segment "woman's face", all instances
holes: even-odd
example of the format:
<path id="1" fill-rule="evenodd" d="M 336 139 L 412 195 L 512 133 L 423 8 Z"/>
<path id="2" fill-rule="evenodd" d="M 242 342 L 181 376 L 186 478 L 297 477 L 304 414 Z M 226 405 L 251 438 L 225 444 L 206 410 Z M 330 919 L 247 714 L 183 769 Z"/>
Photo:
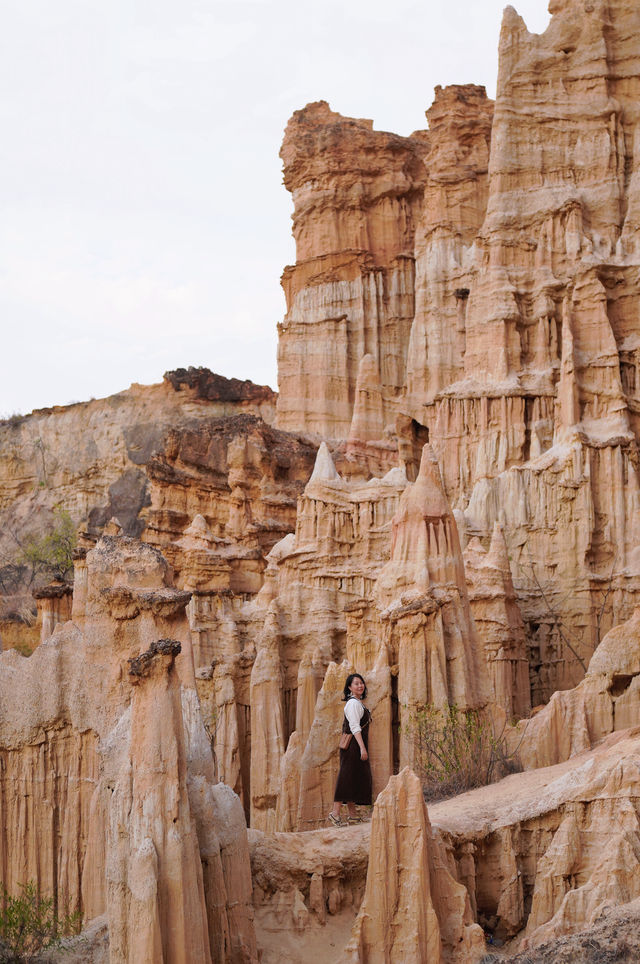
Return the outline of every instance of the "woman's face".
<path id="1" fill-rule="evenodd" d="M 365 686 L 364 681 L 359 677 L 355 677 L 352 681 L 349 687 L 350 692 L 356 697 L 361 698 L 364 692 Z"/>

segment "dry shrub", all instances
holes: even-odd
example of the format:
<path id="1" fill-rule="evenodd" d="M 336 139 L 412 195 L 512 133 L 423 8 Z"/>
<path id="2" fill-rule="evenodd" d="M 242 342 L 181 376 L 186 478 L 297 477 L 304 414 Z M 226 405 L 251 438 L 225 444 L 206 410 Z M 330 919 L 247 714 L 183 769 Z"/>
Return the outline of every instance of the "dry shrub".
<path id="1" fill-rule="evenodd" d="M 82 916 L 78 913 L 57 914 L 53 898 L 40 895 L 34 881 L 19 886 L 20 893 L 16 896 L 10 895 L 4 888 L 0 889 L 0 964 L 21 964 L 38 959 L 45 951 L 62 946 L 64 933 L 79 933 Z"/>
<path id="2" fill-rule="evenodd" d="M 462 710 L 455 705 L 439 708 L 430 704 L 411 715 L 407 730 L 414 745 L 416 771 L 421 780 L 425 800 L 430 801 L 445 799 L 474 788 L 490 784 L 510 773 L 522 771 L 522 767 L 516 753 L 510 751 L 504 738 L 504 730 L 497 735 L 489 718 L 475 710 Z"/>

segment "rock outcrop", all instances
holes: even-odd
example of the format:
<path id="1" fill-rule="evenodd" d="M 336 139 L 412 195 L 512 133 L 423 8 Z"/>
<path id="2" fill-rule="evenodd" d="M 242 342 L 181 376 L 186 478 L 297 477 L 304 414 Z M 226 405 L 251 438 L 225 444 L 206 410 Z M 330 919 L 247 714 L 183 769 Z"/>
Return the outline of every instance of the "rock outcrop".
<path id="1" fill-rule="evenodd" d="M 116 518 L 125 536 L 139 537 L 145 528 L 153 487 L 147 469 L 151 461 L 178 447 L 175 436 L 187 432 L 192 449 L 200 429 L 211 443 L 210 424 L 246 417 L 258 423 L 274 420 L 275 395 L 268 387 L 221 378 L 202 368 L 168 372 L 162 385 L 135 386 L 109 398 L 40 410 L 26 416 L 17 416 L 0 423 L 0 618 L 8 643 L 32 646 L 39 634 L 28 632 L 36 609 L 30 590 L 46 585 L 47 567 L 43 576 L 23 558 L 31 542 L 39 543 L 54 530 L 60 512 L 68 513 L 72 524 L 93 545 L 111 519 Z M 226 447 L 220 446 L 208 456 L 219 488 L 226 488 Z M 284 508 L 272 508 L 267 514 L 275 519 L 287 512 L 287 496 L 279 492 L 273 502 L 283 501 Z M 183 525 L 168 538 L 179 538 L 195 514 L 195 510 Z M 229 439 L 232 434 L 228 427 L 221 433 Z M 295 505 L 296 490 L 288 509 Z"/>
<path id="2" fill-rule="evenodd" d="M 503 941 L 517 937 L 520 946 L 529 948 L 555 937 L 580 931 L 594 922 L 606 906 L 623 904 L 640 896 L 640 838 L 638 816 L 638 758 L 640 731 L 636 728 L 609 737 L 596 748 L 553 767 L 516 774 L 491 787 L 476 790 L 430 808 L 431 823 L 445 838 L 476 904 L 478 920 L 489 934 Z"/>
<path id="3" fill-rule="evenodd" d="M 287 316 L 279 330 L 279 380 L 278 423 L 281 428 L 311 431 L 330 438 L 347 438 L 351 424 L 354 398 L 363 355 L 373 356 L 382 392 L 377 402 L 378 428 L 393 420 L 394 408 L 387 403 L 403 388 L 409 334 L 414 313 L 414 236 L 426 173 L 422 161 L 427 145 L 420 135 L 405 138 L 373 130 L 373 121 L 344 118 L 322 101 L 295 112 L 288 125 L 282 148 L 285 184 L 294 196 L 293 234 L 296 240 L 297 264 L 285 270 L 282 281 L 287 301 Z"/>
<path id="4" fill-rule="evenodd" d="M 281 329 L 279 423 L 290 430 L 307 430 L 343 439 L 350 457 L 367 451 L 390 468 L 389 445 L 394 441 L 404 462 L 417 432 L 425 433 L 440 461 L 447 497 L 465 515 L 467 530 L 487 544 L 496 522 L 502 523 L 517 597 L 523 609 L 535 704 L 578 682 L 603 630 L 629 617 L 638 598 L 637 442 L 638 438 L 637 317 L 637 145 L 639 65 L 636 42 L 640 14 L 628 0 L 609 3 L 557 0 L 546 33 L 534 36 L 511 7 L 505 13 L 501 35 L 499 79 L 495 106 L 478 86 L 439 88 L 428 114 L 429 130 L 398 140 L 316 103 L 293 115 L 282 146 L 286 183 L 293 195 L 298 264 L 284 273 L 289 310 Z M 365 301 L 360 294 L 365 273 L 354 265 L 355 251 L 388 286 Z M 386 209 L 395 218 L 396 234 L 391 233 L 377 192 L 384 180 Z M 405 270 L 401 283 L 389 258 L 402 248 Z M 401 311 L 393 300 L 401 291 L 405 306 Z M 385 156 L 386 180 L 377 174 Z M 390 331 L 389 310 L 399 319 Z M 314 358 L 308 373 L 301 360 Z M 597 620 L 606 593 L 606 613 Z"/>
<path id="5" fill-rule="evenodd" d="M 216 785 L 213 755 L 203 725 L 196 693 L 189 630 L 185 614 L 189 594 L 171 587 L 168 564 L 156 550 L 128 538 L 106 538 L 86 556 L 86 595 L 75 602 L 80 625 L 66 621 L 27 659 L 10 650 L 0 656 L 0 839 L 3 882 L 10 890 L 31 879 L 61 907 L 66 902 L 89 920 L 107 913 L 111 962 L 256 960 L 245 823 L 239 801 L 226 787 Z"/>
<path id="6" fill-rule="evenodd" d="M 317 961 L 477 963 L 488 938 L 528 950 L 596 923 L 605 906 L 626 904 L 640 896 L 640 549 L 640 8 L 629 0 L 551 0 L 549 29 L 536 37 L 510 6 L 503 16 L 496 102 L 474 84 L 437 88 L 426 130 L 402 138 L 314 103 L 293 114 L 282 147 L 285 182 L 293 197 L 297 262 L 282 275 L 288 310 L 280 329 L 278 399 L 270 389 L 195 368 L 168 373 L 161 384 L 0 424 L 0 876 L 10 891 L 27 881 L 80 911 L 98 936 L 106 922 L 111 962 L 297 962 L 315 953 Z M 424 808 L 413 723 L 425 709 L 450 706 L 495 729 L 497 751 L 517 756 L 524 769 L 499 784 Z M 335 787 L 345 676 L 356 669 L 366 680 L 375 809 L 371 826 L 323 829 Z M 50 526 L 57 506 L 78 529 L 73 590 L 27 568 L 24 546 Z M 39 646 L 28 660 L 7 646 Z"/>
<path id="7" fill-rule="evenodd" d="M 413 765 L 416 744 L 412 738 L 412 718 L 426 704 L 440 708 L 454 704 L 462 711 L 483 709 L 490 700 L 487 667 L 470 609 L 457 526 L 443 488 L 438 464 L 430 447 L 425 445 L 417 481 L 403 492 L 392 526 L 391 559 L 381 572 L 375 589 L 382 620 L 388 624 L 388 643 L 391 664 L 398 664 L 398 698 L 400 705 L 400 765 Z"/>
<path id="8" fill-rule="evenodd" d="M 484 649 L 485 659 L 489 672 L 493 701 L 503 708 L 507 720 L 528 716 L 531 709 L 531 692 L 529 662 L 524 625 L 514 589 L 507 548 L 501 526 L 495 523 L 489 550 L 485 550 L 479 539 L 475 538 L 468 545 L 463 555 L 471 612 Z"/>
<path id="9" fill-rule="evenodd" d="M 365 889 L 368 860 L 368 836 L 363 826 L 336 830 L 332 828 L 304 833 L 265 833 L 251 829 L 248 833 L 250 850 L 258 945 L 263 964 L 293 964 L 311 958 L 324 964 L 341 960 Z"/>
<path id="10" fill-rule="evenodd" d="M 38 616 L 37 621 L 40 626 L 40 642 L 51 636 L 57 624 L 65 622 L 71 618 L 73 587 L 60 580 L 34 591 L 34 597 L 37 604 Z"/>
<path id="11" fill-rule="evenodd" d="M 533 769 L 562 762 L 591 747 L 610 734 L 637 725 L 640 720 L 640 609 L 636 609 L 631 619 L 610 631 L 596 650 L 591 660 L 585 677 L 575 689 L 555 693 L 548 704 L 530 719 L 522 720 L 509 739 L 525 767 Z"/>
<path id="12" fill-rule="evenodd" d="M 410 964 L 422 962 L 471 964 L 483 955 L 485 945 L 483 931 L 473 921 L 467 891 L 450 872 L 444 849 L 433 837 L 418 778 L 407 768 L 391 779 L 387 787 L 377 800 L 373 815 L 366 889 L 345 959 L 356 964 L 389 964 L 401 960 Z"/>

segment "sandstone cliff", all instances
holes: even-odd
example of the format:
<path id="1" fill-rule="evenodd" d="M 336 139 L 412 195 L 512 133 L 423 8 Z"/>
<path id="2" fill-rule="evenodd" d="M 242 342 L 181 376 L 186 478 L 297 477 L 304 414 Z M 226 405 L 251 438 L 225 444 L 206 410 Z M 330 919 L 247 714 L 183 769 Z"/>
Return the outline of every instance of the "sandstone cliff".
<path id="1" fill-rule="evenodd" d="M 251 890 L 244 818 L 236 797 L 224 786 L 216 785 L 214 761 L 198 705 L 188 624 L 184 611 L 190 594 L 171 587 L 168 566 L 157 550 L 128 539 L 105 538 L 86 558 L 86 596 L 75 602 L 74 621 L 65 623 L 28 659 L 11 650 L 0 655 L 0 841 L 3 884 L 11 890 L 30 879 L 61 906 L 66 901 L 88 920 L 107 913 L 111 962 L 257 961 L 252 921 Z"/>
<path id="2" fill-rule="evenodd" d="M 111 961 L 302 961 L 314 951 L 318 960 L 476 963 L 486 936 L 514 954 L 595 924 L 605 906 L 626 904 L 640 895 L 639 752 L 640 504 L 639 452 L 640 10 L 629 0 L 551 0 L 551 25 L 536 37 L 511 7 L 504 13 L 496 102 L 474 84 L 437 88 L 426 130 L 401 138 L 315 103 L 293 114 L 280 155 L 293 201 L 297 262 L 282 275 L 288 310 L 279 332 L 279 398 L 268 389 L 194 369 L 168 373 L 163 384 L 10 421 L 0 426 L 0 543 L 5 615 L 30 605 L 23 571 L 4 567 L 18 543 L 50 524 L 54 505 L 69 512 L 79 532 L 73 590 L 61 583 L 37 586 L 38 616 L 28 641 L 42 643 L 28 660 L 11 650 L 0 655 L 0 872 L 9 890 L 30 879 L 60 902 L 68 898 L 96 928 L 106 919 Z M 425 707 L 453 707 L 494 728 L 525 769 L 499 784 L 425 808 L 413 766 L 420 764 L 411 724 Z M 326 829 L 337 770 L 344 679 L 354 669 L 367 678 L 375 810 L 370 826 Z M 15 619 L 0 626 L 6 646 L 22 642 Z"/>
<path id="3" fill-rule="evenodd" d="M 638 10 L 626 0 L 590 3 L 565 0 L 553 4 L 551 25 L 542 36 L 532 35 L 512 8 L 506 10 L 501 35 L 498 89 L 495 107 L 477 86 L 437 88 L 427 131 L 398 140 L 314 103 L 292 117 L 283 146 L 286 184 L 292 192 L 298 263 L 283 276 L 290 310 L 281 329 L 278 418 L 283 427 L 350 440 L 346 451 L 355 454 L 354 440 L 380 456 L 395 442 L 401 459 L 418 431 L 426 434 L 440 460 L 447 495 L 464 516 L 467 530 L 487 543 L 497 520 L 504 528 L 516 592 L 523 609 L 535 704 L 576 682 L 605 629 L 629 616 L 637 600 L 637 401 L 636 394 L 637 236 Z M 365 282 L 340 276 L 338 266 L 353 261 L 355 249 L 372 267 L 353 270 L 355 279 L 382 277 L 385 283 L 375 299 L 357 294 Z M 403 254 L 404 280 L 390 281 L 390 255 Z M 383 216 L 381 160 L 385 157 L 384 209 L 395 218 L 396 236 Z M 313 356 L 313 380 L 299 362 Z M 389 311 L 402 320 L 386 332 Z M 396 291 L 406 299 L 406 309 L 395 308 Z M 358 170 L 361 195 L 352 190 Z"/>
<path id="4" fill-rule="evenodd" d="M 7 644 L 32 646 L 51 631 L 57 619 L 53 603 L 42 604 L 37 626 L 29 628 L 35 609 L 31 592 L 42 589 L 47 569 L 31 568 L 23 558 L 25 547 L 51 532 L 61 511 L 66 513 L 85 545 L 92 545 L 113 517 L 125 535 L 139 536 L 146 531 L 145 541 L 168 547 L 170 562 L 181 564 L 180 551 L 171 544 L 181 538 L 196 514 L 202 510 L 218 541 L 217 565 L 227 574 L 225 586 L 248 583 L 252 592 L 261 586 L 261 551 L 267 550 L 295 524 L 295 501 L 315 452 L 299 440 L 274 431 L 267 423 L 273 420 L 275 396 L 269 388 L 219 377 L 202 368 L 168 372 L 162 385 L 137 386 L 110 398 L 37 412 L 0 423 L 0 624 Z M 55 598 L 47 589 L 41 598 Z"/>

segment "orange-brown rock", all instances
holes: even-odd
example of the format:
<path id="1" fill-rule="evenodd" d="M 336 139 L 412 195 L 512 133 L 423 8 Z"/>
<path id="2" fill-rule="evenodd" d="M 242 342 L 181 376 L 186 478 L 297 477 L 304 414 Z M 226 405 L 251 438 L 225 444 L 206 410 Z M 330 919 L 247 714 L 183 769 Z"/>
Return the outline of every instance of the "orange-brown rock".
<path id="1" fill-rule="evenodd" d="M 62 623 L 28 660 L 11 650 L 0 656 L 0 839 L 3 882 L 11 891 L 28 879 L 61 904 L 66 901 L 89 919 L 108 913 L 111 962 L 200 960 L 205 961 L 255 960 L 246 831 L 240 804 L 233 794 L 215 783 L 215 768 L 196 693 L 189 630 L 184 610 L 190 594 L 172 588 L 168 564 L 154 548 L 125 538 L 105 538 L 83 561 L 87 577 L 81 610 L 77 599 L 78 622 Z"/>
<path id="2" fill-rule="evenodd" d="M 261 829 L 300 830 L 321 826 L 331 805 L 338 764 L 338 741 L 342 715 L 341 693 L 346 675 L 355 668 L 366 676 L 375 723 L 369 736 L 374 794 L 380 793 L 397 766 L 413 760 L 410 726 L 414 714 L 427 703 L 442 706 L 452 701 L 462 709 L 481 709 L 490 703 L 490 689 L 484 652 L 471 615 L 456 523 L 447 501 L 433 454 L 426 446 L 418 479 L 410 486 L 400 468 L 365 484 L 340 478 L 326 445 L 319 448 L 314 471 L 299 502 L 296 531 L 277 544 L 267 558 L 266 582 L 255 600 L 246 602 L 229 622 L 228 633 L 218 639 L 214 679 L 218 709 L 216 743 L 220 751 L 220 771 L 251 805 L 251 824 Z M 516 625 L 516 608 L 503 553 L 495 545 L 491 554 L 493 578 L 500 581 L 498 611 L 505 622 L 503 637 Z M 510 706 L 528 695 L 514 697 L 519 663 L 501 676 L 502 696 Z M 505 640 L 512 656 L 519 643 Z M 250 754 L 250 774 L 245 768 Z"/>
<path id="3" fill-rule="evenodd" d="M 528 948 L 562 934 L 576 933 L 595 922 L 605 906 L 625 903 L 640 896 L 640 859 L 638 809 L 638 758 L 640 731 L 636 728 L 610 736 L 596 748 L 553 767 L 516 774 L 496 784 L 430 807 L 431 824 L 444 836 L 457 859 L 462 855 L 467 865 L 465 882 L 474 889 L 478 918 L 486 930 L 498 939 L 518 938 Z"/>
<path id="4" fill-rule="evenodd" d="M 375 793 L 382 789 L 393 770 L 391 716 L 392 685 L 385 637 L 373 604 L 373 586 L 387 556 L 393 514 L 407 481 L 401 469 L 367 483 L 343 480 L 338 474 L 326 445 L 321 445 L 311 477 L 298 504 L 297 530 L 276 546 L 269 557 L 265 584 L 254 604 L 248 604 L 246 615 L 258 633 L 265 619 L 274 620 L 276 612 L 279 651 L 283 677 L 281 698 L 284 712 L 283 772 L 263 777 L 274 785 L 280 780 L 277 826 L 280 830 L 309 829 L 323 821 L 331 803 L 338 766 L 338 743 L 342 714 L 341 694 L 350 666 L 365 675 L 374 698 L 376 721 L 370 744 Z"/>
<path id="5" fill-rule="evenodd" d="M 257 652 L 251 675 L 251 709 L 252 715 L 251 748 L 251 825 L 257 829 L 268 831 L 275 829 L 275 820 L 285 742 L 283 711 L 283 688 L 281 676 L 282 672 L 279 644 L 280 635 L 277 606 L 273 603 L 267 614 L 261 636 L 257 644 Z"/>
<path id="6" fill-rule="evenodd" d="M 425 167 L 413 180 L 410 254 L 416 263 L 405 289 L 413 300 L 411 330 L 402 322 L 390 335 L 382 325 L 374 348 L 361 337 L 362 326 L 349 285 L 315 272 L 320 254 L 337 266 L 347 264 L 353 239 L 335 226 L 362 221 L 340 187 L 357 167 L 366 186 L 387 138 L 314 104 L 293 116 L 283 146 L 286 182 L 292 191 L 299 263 L 285 275 L 290 310 L 282 327 L 278 416 L 283 427 L 316 431 L 344 439 L 347 454 L 375 472 L 390 465 L 388 452 L 395 433 L 400 457 L 412 479 L 415 437 L 424 432 L 440 461 L 446 495 L 487 549 L 495 522 L 502 523 L 531 658 L 533 702 L 547 701 L 556 689 L 575 686 L 605 629 L 628 618 L 638 600 L 637 442 L 640 383 L 637 360 L 638 184 L 636 138 L 640 69 L 636 38 L 640 14 L 628 0 L 611 3 L 557 0 L 545 34 L 531 35 L 513 8 L 506 11 L 501 35 L 499 80 L 495 107 L 478 86 L 439 88 L 428 114 L 429 130 L 404 140 Z M 381 265 L 388 233 L 373 204 L 364 253 Z M 399 379 L 386 377 L 380 357 L 405 358 Z M 324 385 L 303 378 L 302 358 L 313 358 L 313 373 Z M 331 356 L 328 345 L 344 347 Z"/>
<path id="7" fill-rule="evenodd" d="M 188 562 L 183 557 L 191 546 L 183 541 L 196 516 L 204 518 L 208 533 L 200 532 L 209 543 L 192 545 L 218 555 L 221 572 L 210 588 L 230 588 L 235 592 L 257 592 L 262 585 L 263 555 L 295 525 L 296 500 L 311 470 L 316 451 L 312 444 L 273 429 L 256 416 L 242 415 L 226 419 L 199 420 L 171 430 L 163 451 L 152 458 L 147 469 L 151 483 L 144 540 L 163 548 L 175 570 L 177 582 L 190 578 Z"/>
<path id="8" fill-rule="evenodd" d="M 429 127 L 429 152 L 425 158 L 426 178 L 421 216 L 416 228 L 415 247 L 415 310 L 407 356 L 406 387 L 408 402 L 401 406 L 401 411 L 410 411 L 421 423 L 427 405 L 441 392 L 461 378 L 465 359 L 467 300 L 469 296 L 471 258 L 470 251 L 485 215 L 489 187 L 488 169 L 493 105 L 482 86 L 466 85 L 436 88 L 434 104 L 426 111 Z"/>
<path id="9" fill-rule="evenodd" d="M 433 837 L 419 779 L 406 767 L 399 775 L 391 778 L 388 785 L 376 802 L 371 827 L 371 836 L 366 888 L 345 959 L 358 964 L 392 964 L 396 961 L 418 964 L 422 962 L 472 964 L 483 956 L 485 945 L 483 931 L 473 922 L 467 891 L 450 873 L 443 848 Z"/>
<path id="10" fill-rule="evenodd" d="M 389 625 L 387 642 L 391 664 L 398 663 L 398 697 L 400 705 L 400 765 L 413 764 L 415 749 L 411 734 L 411 719 L 426 704 L 440 707 L 455 703 L 462 710 L 483 708 L 489 701 L 489 681 L 485 659 L 470 609 L 457 526 L 443 487 L 438 464 L 430 447 L 425 445 L 418 479 L 403 492 L 392 526 L 391 558 L 380 574 L 376 588 L 376 596 L 382 619 Z"/>
<path id="11" fill-rule="evenodd" d="M 284 271 L 283 284 L 287 301 L 287 316 L 280 328 L 278 425 L 286 429 L 292 426 L 339 439 L 348 435 L 358 374 L 363 355 L 373 355 L 383 395 L 380 415 L 391 422 L 392 402 L 404 384 L 408 338 L 414 311 L 413 242 L 425 173 L 422 159 L 427 147 L 422 134 L 406 138 L 373 130 L 372 121 L 344 118 L 320 101 L 294 113 L 287 128 L 281 153 L 286 186 L 294 196 L 293 232 L 296 241 L 297 265 Z"/>
<path id="12" fill-rule="evenodd" d="M 263 964 L 295 964 L 311 958 L 319 964 L 332 964 L 342 960 L 365 888 L 368 859 L 368 827 L 354 827 L 336 830 L 332 828 L 303 833 L 264 833 L 250 829 L 249 835 L 256 921 L 257 942 Z"/>
<path id="13" fill-rule="evenodd" d="M 46 585 L 48 573 L 34 575 L 19 557 L 31 540 L 41 541 L 56 524 L 55 510 L 68 512 L 75 526 L 89 536 L 89 545 L 98 538 L 111 518 L 116 517 L 125 535 L 139 537 L 144 528 L 151 486 L 145 469 L 153 456 L 165 451 L 171 428 L 189 425 L 194 432 L 200 423 L 246 414 L 273 420 L 275 397 L 270 388 L 222 378 L 203 368 L 168 372 L 162 385 L 135 386 L 109 398 L 40 410 L 23 417 L 16 417 L 0 423 L 0 617 L 11 618 L 13 634 L 21 616 L 35 609 L 30 590 Z M 28 642 L 29 632 L 23 632 L 19 642 Z M 180 536 L 191 516 L 175 536 Z M 226 475 L 226 463 L 219 468 Z"/>
<path id="14" fill-rule="evenodd" d="M 555 693 L 548 704 L 530 719 L 521 721 L 510 739 L 524 765 L 528 768 L 547 766 L 562 762 L 595 745 L 604 737 L 618 730 L 623 730 L 637 724 L 640 719 L 640 609 L 636 609 L 631 619 L 610 631 L 596 650 L 591 660 L 585 677 L 575 689 Z"/>
<path id="15" fill-rule="evenodd" d="M 406 770 L 379 795 L 373 822 L 356 828 L 270 835 L 250 831 L 260 945 L 267 947 L 270 962 L 277 946 L 285 946 L 284 960 L 300 962 L 316 945 L 321 962 L 325 940 L 340 938 L 333 926 L 319 936 L 313 876 L 321 876 L 327 925 L 350 908 L 353 923 L 356 907 L 361 908 L 347 953 L 352 960 L 395 960 L 389 949 L 396 939 L 403 947 L 403 959 L 422 961 L 427 957 L 412 956 L 411 943 L 419 940 L 419 925 L 425 915 L 440 929 L 440 955 L 433 960 L 476 962 L 485 954 L 484 937 L 473 922 L 474 916 L 494 943 L 512 939 L 511 955 L 523 940 L 535 961 L 534 947 L 559 935 L 579 932 L 599 918 L 605 908 L 639 898 L 637 759 L 640 735 L 637 728 L 608 737 L 604 744 L 553 767 L 514 774 L 498 784 L 475 790 L 425 809 L 417 778 Z M 360 901 L 367 862 L 367 895 Z M 341 940 L 330 959 L 342 959 Z M 296 929 L 302 913 L 305 930 Z"/>
<path id="16" fill-rule="evenodd" d="M 496 522 L 488 553 L 477 538 L 470 542 L 463 555 L 471 610 L 478 633 L 483 644 L 494 701 L 503 708 L 507 719 L 529 716 L 531 708 L 529 666 L 525 630 L 515 593 L 506 545 L 501 527 Z"/>
<path id="17" fill-rule="evenodd" d="M 512 7 L 504 11 L 496 103 L 475 85 L 437 88 L 427 131 L 399 138 L 316 103 L 293 115 L 282 148 L 285 182 L 293 197 L 297 263 L 283 274 L 288 313 L 280 329 L 277 429 L 271 390 L 193 369 L 168 373 L 164 384 L 0 425 L 0 629 L 12 644 L 18 619 L 32 619 L 23 568 L 6 553 L 50 523 L 55 504 L 69 511 L 79 531 L 71 620 L 62 594 L 39 589 L 43 641 L 29 662 L 13 651 L 0 655 L 0 868 L 10 890 L 28 878 L 95 921 L 108 920 L 111 961 L 255 961 L 245 816 L 253 823 L 253 890 L 263 961 L 335 963 L 345 949 L 349 960 L 475 963 L 484 951 L 478 923 L 493 937 L 527 949 L 593 924 L 607 904 L 624 904 L 640 895 L 638 680 L 640 613 L 640 341 L 638 329 L 640 250 L 640 9 L 629 0 L 551 0 L 551 24 L 542 36 L 531 35 Z M 410 724 L 426 705 L 453 705 L 501 723 L 525 770 L 496 785 L 424 809 L 418 776 L 400 768 L 418 760 Z M 365 675 L 373 718 L 369 744 L 376 806 L 372 826 L 320 829 L 333 802 L 344 679 L 352 669 Z M 122 537 L 143 534 L 146 546 Z"/>
<path id="18" fill-rule="evenodd" d="M 71 616 L 73 590 L 71 586 L 62 582 L 54 582 L 34 592 L 34 597 L 37 601 L 38 619 L 41 628 L 40 637 L 41 642 L 48 638 L 52 633 L 56 625 L 66 622 Z"/>

